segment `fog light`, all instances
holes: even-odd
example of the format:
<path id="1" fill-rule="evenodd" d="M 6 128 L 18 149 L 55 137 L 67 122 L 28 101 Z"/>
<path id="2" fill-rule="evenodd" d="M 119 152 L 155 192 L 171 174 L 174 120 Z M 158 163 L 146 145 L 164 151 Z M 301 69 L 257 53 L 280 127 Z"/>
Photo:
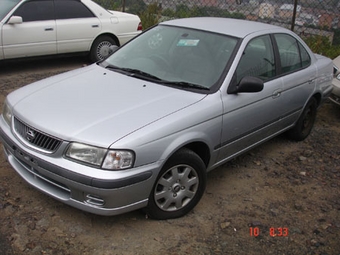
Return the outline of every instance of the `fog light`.
<path id="1" fill-rule="evenodd" d="M 85 202 L 91 205 L 95 206 L 100 207 L 104 206 L 105 202 L 105 200 L 95 195 L 89 194 L 88 195 L 87 193 Z"/>

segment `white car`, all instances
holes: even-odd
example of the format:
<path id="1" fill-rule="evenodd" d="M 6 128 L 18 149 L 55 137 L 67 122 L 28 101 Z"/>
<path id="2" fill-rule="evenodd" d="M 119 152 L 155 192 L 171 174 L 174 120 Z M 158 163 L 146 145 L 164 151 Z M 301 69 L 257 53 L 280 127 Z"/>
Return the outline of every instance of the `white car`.
<path id="1" fill-rule="evenodd" d="M 334 76 L 332 84 L 333 84 L 333 89 L 331 94 L 329 98 L 331 101 L 338 105 L 340 105 L 340 69 L 339 71 L 340 63 L 340 55 L 333 60 L 334 70 Z"/>
<path id="2" fill-rule="evenodd" d="M 107 10 L 90 0 L 1 0 L 0 5 L 0 60 L 17 58 L 80 52 L 89 52 L 92 61 L 97 61 L 106 58 L 110 53 L 110 46 L 115 45 L 120 46 L 139 34 L 142 30 L 141 22 L 138 16 L 131 14 Z"/>

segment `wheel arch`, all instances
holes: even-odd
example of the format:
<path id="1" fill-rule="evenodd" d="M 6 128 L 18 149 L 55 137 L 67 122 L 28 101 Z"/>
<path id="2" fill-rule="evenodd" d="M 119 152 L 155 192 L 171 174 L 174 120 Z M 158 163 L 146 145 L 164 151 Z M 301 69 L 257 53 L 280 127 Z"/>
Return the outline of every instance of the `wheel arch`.
<path id="1" fill-rule="evenodd" d="M 121 46 L 120 43 L 120 42 L 117 36 L 111 33 L 107 32 L 106 33 L 102 33 L 96 36 L 93 40 L 91 44 L 91 50 L 92 48 L 94 43 L 99 37 L 104 36 L 108 36 L 110 37 L 116 42 L 117 46 Z"/>
<path id="2" fill-rule="evenodd" d="M 192 151 L 200 157 L 203 162 L 206 169 L 209 169 L 210 163 L 215 157 L 214 149 L 215 145 L 220 142 L 220 128 L 218 120 L 217 123 L 209 122 L 204 123 L 202 127 L 198 130 L 196 129 L 189 132 L 182 132 L 184 133 L 168 137 L 164 140 L 162 140 L 160 146 L 156 146 L 159 148 L 162 147 L 160 154 L 157 158 L 163 160 L 164 165 L 175 153 L 184 148 L 188 149 Z M 211 126 L 217 127 L 211 131 L 214 135 L 210 136 L 203 130 L 213 127 Z"/>
<path id="3" fill-rule="evenodd" d="M 173 149 L 171 153 L 166 157 L 163 164 L 164 164 L 177 152 L 184 148 L 188 149 L 192 151 L 198 155 L 202 160 L 206 168 L 208 167 L 210 161 L 211 155 L 209 147 L 205 142 L 201 141 L 192 141 L 185 144 L 180 145 Z"/>
<path id="4" fill-rule="evenodd" d="M 186 148 L 191 150 L 197 154 L 202 160 L 204 163 L 206 167 L 208 167 L 210 160 L 211 157 L 210 152 L 208 145 L 203 142 L 192 142 L 190 143 L 185 145 L 180 148 Z"/>
<path id="5" fill-rule="evenodd" d="M 320 106 L 322 100 L 322 96 L 321 93 L 318 92 L 316 93 L 311 97 L 314 97 L 315 98 L 317 102 L 317 106 Z"/>

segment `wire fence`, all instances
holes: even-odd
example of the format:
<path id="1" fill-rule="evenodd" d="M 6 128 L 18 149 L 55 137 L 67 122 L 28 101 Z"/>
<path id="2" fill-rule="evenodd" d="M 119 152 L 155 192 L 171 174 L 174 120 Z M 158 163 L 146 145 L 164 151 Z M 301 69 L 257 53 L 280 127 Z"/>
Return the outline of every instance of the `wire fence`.
<path id="1" fill-rule="evenodd" d="M 320 35 L 327 38 L 332 45 L 340 45 L 340 0 L 94 0 L 104 7 L 108 9 L 118 10 L 137 14 L 141 17 L 144 29 L 161 21 L 169 19 L 200 16 L 228 17 L 242 19 L 259 21 L 276 25 L 290 29 L 302 37 L 306 37 Z"/>

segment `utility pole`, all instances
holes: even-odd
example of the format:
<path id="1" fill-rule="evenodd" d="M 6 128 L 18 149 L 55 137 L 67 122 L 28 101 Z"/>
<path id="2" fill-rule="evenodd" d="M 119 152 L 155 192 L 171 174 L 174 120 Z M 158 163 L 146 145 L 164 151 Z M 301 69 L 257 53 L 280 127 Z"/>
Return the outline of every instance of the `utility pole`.
<path id="1" fill-rule="evenodd" d="M 298 0 L 294 0 L 294 6 L 292 20 L 291 27 L 291 31 L 294 31 L 295 22 L 296 18 L 297 8 L 297 4 Z"/>

